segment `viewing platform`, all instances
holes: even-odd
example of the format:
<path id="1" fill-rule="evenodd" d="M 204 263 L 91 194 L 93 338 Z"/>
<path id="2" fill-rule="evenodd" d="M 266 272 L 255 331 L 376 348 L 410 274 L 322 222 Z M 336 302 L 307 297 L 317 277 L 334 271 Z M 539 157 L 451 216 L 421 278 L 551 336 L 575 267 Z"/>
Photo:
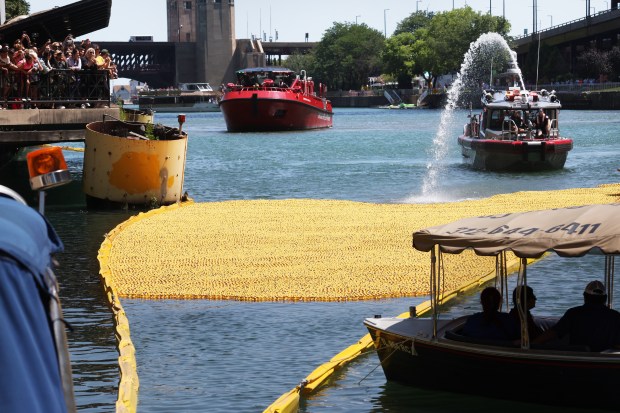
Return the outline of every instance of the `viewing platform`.
<path id="1" fill-rule="evenodd" d="M 16 146 L 20 147 L 53 143 L 83 141 L 85 136 L 85 125 L 91 122 L 103 120 L 104 116 L 108 116 L 118 119 L 120 115 L 120 107 L 111 104 L 111 107 L 93 108 L 20 109 L 0 110 L 0 153 L 3 146 L 12 147 Z"/>

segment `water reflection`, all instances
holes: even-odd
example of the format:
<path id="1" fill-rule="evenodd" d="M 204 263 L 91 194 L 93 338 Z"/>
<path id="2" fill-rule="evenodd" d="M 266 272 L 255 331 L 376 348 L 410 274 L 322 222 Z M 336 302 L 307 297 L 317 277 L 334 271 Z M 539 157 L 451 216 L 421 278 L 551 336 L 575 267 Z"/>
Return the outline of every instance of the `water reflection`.
<path id="1" fill-rule="evenodd" d="M 116 346 L 111 312 L 108 306 L 100 281 L 97 253 L 104 234 L 129 217 L 126 212 L 89 212 L 78 210 L 68 210 L 49 208 L 45 214 L 59 234 L 65 245 L 65 252 L 56 257 L 60 264 L 56 271 L 60 286 L 60 293 L 65 318 L 72 328 L 68 333 L 69 347 L 72 366 L 77 407 L 80 412 L 114 411 L 119 377 Z"/>

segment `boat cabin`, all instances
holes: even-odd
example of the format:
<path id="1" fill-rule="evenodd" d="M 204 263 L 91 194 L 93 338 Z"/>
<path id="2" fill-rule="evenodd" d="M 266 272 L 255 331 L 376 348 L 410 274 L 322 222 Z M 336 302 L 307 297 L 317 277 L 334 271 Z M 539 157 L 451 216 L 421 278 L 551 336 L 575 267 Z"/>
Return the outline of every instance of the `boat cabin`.
<path id="1" fill-rule="evenodd" d="M 262 86 L 269 87 L 281 87 L 286 88 L 291 86 L 296 79 L 296 75 L 292 70 L 284 68 L 272 68 L 266 67 L 264 68 L 253 68 L 240 70 L 236 72 L 237 78 L 237 84 L 246 87 Z"/>
<path id="2" fill-rule="evenodd" d="M 465 132 L 466 136 L 470 136 L 474 138 L 502 140 L 522 140 L 559 138 L 559 120 L 560 104 L 555 95 L 544 90 L 537 92 L 531 92 L 517 88 L 511 88 L 505 92 L 485 91 L 483 98 L 483 111 L 478 115 L 471 115 L 469 126 Z"/>
<path id="3" fill-rule="evenodd" d="M 213 92 L 213 88 L 211 87 L 209 83 L 179 83 L 178 87 L 180 91 L 185 92 Z"/>

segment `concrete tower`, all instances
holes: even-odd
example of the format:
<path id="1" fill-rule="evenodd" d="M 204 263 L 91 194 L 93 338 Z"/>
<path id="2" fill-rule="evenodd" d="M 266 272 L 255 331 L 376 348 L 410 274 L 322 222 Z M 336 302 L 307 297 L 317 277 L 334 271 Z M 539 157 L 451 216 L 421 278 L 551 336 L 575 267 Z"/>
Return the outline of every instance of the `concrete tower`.
<path id="1" fill-rule="evenodd" d="M 227 79 L 232 79 L 236 69 L 232 62 L 236 47 L 234 7 L 234 0 L 167 0 L 167 13 L 168 41 L 178 43 L 176 56 L 177 64 L 177 81 L 184 82 L 209 82 L 213 87 L 217 87 Z"/>

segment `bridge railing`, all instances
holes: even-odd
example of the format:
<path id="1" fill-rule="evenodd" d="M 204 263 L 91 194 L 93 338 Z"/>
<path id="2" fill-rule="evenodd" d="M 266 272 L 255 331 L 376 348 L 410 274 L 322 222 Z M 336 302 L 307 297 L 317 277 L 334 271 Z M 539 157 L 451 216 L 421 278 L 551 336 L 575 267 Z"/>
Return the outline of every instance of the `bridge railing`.
<path id="1" fill-rule="evenodd" d="M 4 78 L 0 80 L 10 87 L 3 103 L 7 109 L 37 108 L 80 107 L 110 105 L 109 71 L 105 70 L 86 70 L 76 71 L 68 69 L 54 69 L 47 73 L 38 73 L 27 78 L 22 73 L 14 72 L 3 74 Z"/>
<path id="2" fill-rule="evenodd" d="M 587 81 L 577 82 L 574 81 L 570 83 L 538 84 L 536 88 L 534 84 L 525 85 L 528 90 L 540 90 L 545 89 L 549 91 L 555 90 L 557 92 L 585 92 L 592 91 L 615 90 L 620 90 L 620 82 L 608 82 L 596 83 Z"/>
<path id="3" fill-rule="evenodd" d="M 543 33 L 551 31 L 560 28 L 578 23 L 582 23 L 589 19 L 585 17 L 583 18 L 577 19 L 567 22 L 556 25 L 527 34 L 516 36 L 511 39 L 514 41 L 519 40 Z M 618 12 L 618 9 L 610 9 L 604 10 L 590 15 L 590 18 L 603 15 L 614 12 Z"/>

